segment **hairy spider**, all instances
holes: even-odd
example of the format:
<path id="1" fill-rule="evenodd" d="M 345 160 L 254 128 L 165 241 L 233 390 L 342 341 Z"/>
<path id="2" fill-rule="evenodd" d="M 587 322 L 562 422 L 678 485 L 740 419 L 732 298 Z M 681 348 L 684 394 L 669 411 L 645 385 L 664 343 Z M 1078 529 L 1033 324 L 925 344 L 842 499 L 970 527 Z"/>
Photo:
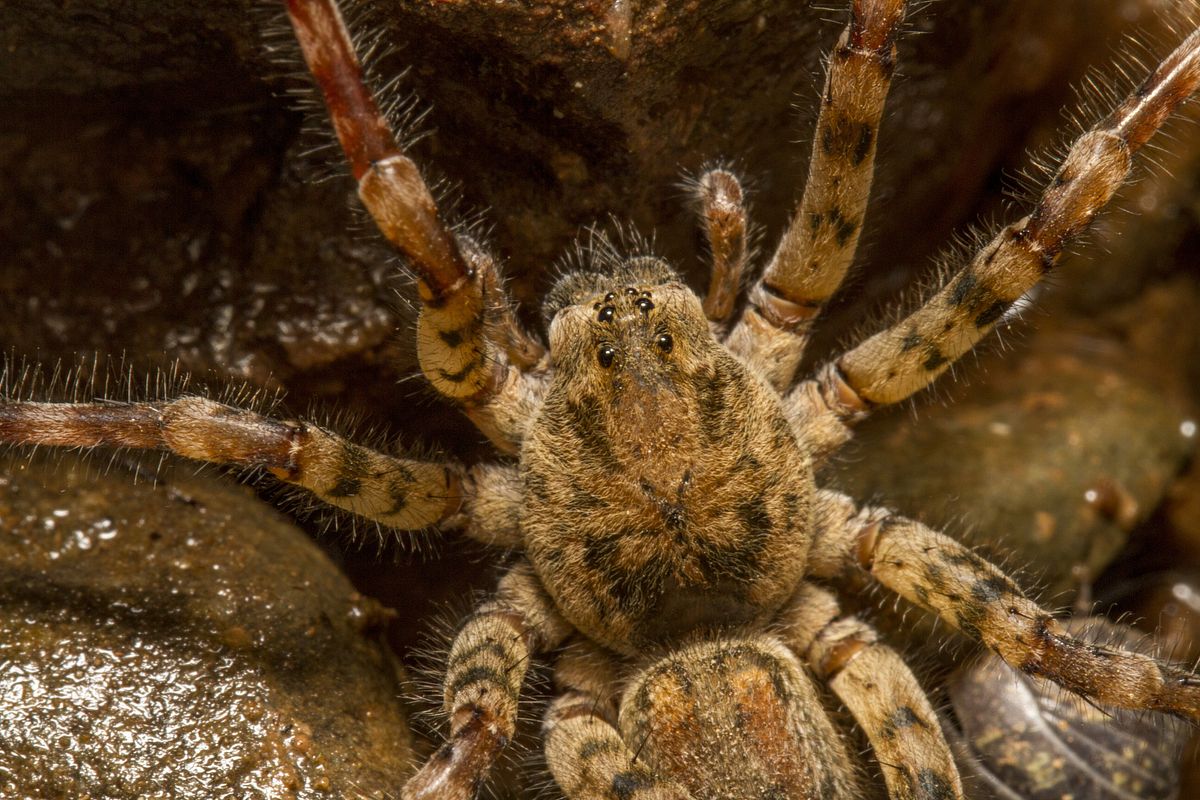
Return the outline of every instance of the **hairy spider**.
<path id="1" fill-rule="evenodd" d="M 996 326 L 1015 302 L 1041 279 L 1127 178 L 1133 155 L 1200 82 L 1200 33 L 1192 34 L 1123 104 L 1077 140 L 1030 215 L 1005 227 L 917 311 L 794 382 L 814 321 L 847 273 L 859 237 L 905 4 L 902 0 L 853 0 L 850 21 L 830 58 L 807 184 L 793 220 L 739 315 L 735 300 L 748 263 L 747 221 L 738 180 L 726 170 L 711 170 L 697 182 L 713 261 L 710 288 L 702 302 L 661 259 L 596 242 L 583 269 L 564 275 L 546 300 L 549 348 L 518 324 L 488 253 L 446 226 L 418 168 L 401 150 L 367 90 L 348 36 L 333 0 L 288 0 L 288 10 L 370 215 L 417 273 L 422 306 L 416 337 L 421 368 L 435 390 L 454 400 L 510 460 L 471 467 L 398 457 L 362 447 L 307 422 L 278 420 L 194 395 L 147 403 L 0 404 L 0 442 L 81 447 L 157 448 L 207 462 L 262 468 L 339 508 L 395 528 L 458 527 L 476 539 L 521 551 L 493 598 L 467 619 L 451 647 L 444 687 L 450 739 L 404 787 L 404 797 L 471 797 L 512 735 L 529 658 L 556 651 L 557 695 L 545 713 L 545 752 L 551 773 L 570 797 L 845 797 L 860 792 L 846 744 L 822 704 L 816 681 L 826 682 L 866 732 L 892 797 L 961 797 L 961 781 L 929 700 L 902 659 L 864 621 L 843 613 L 829 584 L 849 577 L 876 582 L 934 613 L 1027 674 L 1043 676 L 1096 702 L 1200 720 L 1200 678 L 1136 652 L 1094 645 L 1073 636 L 996 567 L 929 527 L 816 486 L 813 472 L 873 409 L 902 401 L 927 386 Z"/>

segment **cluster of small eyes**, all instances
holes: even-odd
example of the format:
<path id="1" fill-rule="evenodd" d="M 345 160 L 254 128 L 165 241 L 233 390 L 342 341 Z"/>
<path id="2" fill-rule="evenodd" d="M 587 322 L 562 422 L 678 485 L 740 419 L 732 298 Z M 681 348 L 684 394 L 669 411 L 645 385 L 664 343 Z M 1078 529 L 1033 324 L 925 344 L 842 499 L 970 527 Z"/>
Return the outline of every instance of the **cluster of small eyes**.
<path id="1" fill-rule="evenodd" d="M 655 306 L 651 299 L 651 292 L 647 290 L 638 291 L 635 287 L 624 287 L 624 294 L 637 297 L 633 304 L 646 316 Z M 603 299 L 603 304 L 597 301 L 592 308 L 598 311 L 597 320 L 602 323 L 611 322 L 615 314 L 615 307 L 611 304 L 617 296 L 615 292 L 608 292 Z M 611 344 L 602 344 L 598 349 L 597 357 L 601 366 L 607 368 L 611 366 L 616 356 L 616 350 Z M 668 333 L 660 333 L 656 339 L 656 344 L 663 353 L 669 353 L 673 347 L 673 339 Z"/>

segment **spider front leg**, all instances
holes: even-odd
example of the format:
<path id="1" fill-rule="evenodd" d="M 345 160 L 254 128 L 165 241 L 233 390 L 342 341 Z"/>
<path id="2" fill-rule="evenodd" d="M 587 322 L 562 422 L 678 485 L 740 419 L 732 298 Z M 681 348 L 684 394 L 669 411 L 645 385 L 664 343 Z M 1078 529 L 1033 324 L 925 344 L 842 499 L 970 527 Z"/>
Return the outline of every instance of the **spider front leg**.
<path id="1" fill-rule="evenodd" d="M 287 0 L 288 12 L 310 71 L 322 92 L 336 132 L 358 185 L 359 195 L 384 237 L 403 254 L 417 275 L 422 307 L 418 323 L 418 357 L 424 374 L 439 393 L 458 402 L 475 423 L 500 449 L 515 453 L 541 394 L 544 347 L 522 329 L 502 288 L 496 262 L 469 239 L 448 229 L 417 166 L 402 150 L 366 86 L 350 38 L 334 0 Z"/>
<path id="2" fill-rule="evenodd" d="M 1010 577 L 948 536 L 884 510 L 858 509 L 850 499 L 832 492 L 821 492 L 811 570 L 816 577 L 830 577 L 857 572 L 865 574 L 918 606 L 933 612 L 953 627 L 997 653 L 1005 662 L 1025 673 L 1044 677 L 1086 698 L 1111 706 L 1158 711 L 1200 723 L 1200 676 L 1139 653 L 1096 645 L 1071 636 L 1052 615 L 1027 598 Z"/>
<path id="3" fill-rule="evenodd" d="M 880 766 L 891 800 L 906 798 L 962 798 L 963 790 L 959 773 L 933 707 L 908 666 L 897 652 L 882 642 L 870 626 L 858 619 L 843 617 L 835 595 L 812 584 L 803 584 L 779 617 L 784 643 L 801 656 L 841 699 L 866 734 Z"/>
<path id="4" fill-rule="evenodd" d="M 457 465 L 398 457 L 357 445 L 332 432 L 303 421 L 276 419 L 197 396 L 184 396 L 175 399 L 140 403 L 47 403 L 0 401 L 0 444 L 81 448 L 115 447 L 167 451 L 186 458 L 245 469 L 263 469 L 285 482 L 307 490 L 323 502 L 390 528 L 412 530 L 464 522 L 469 536 L 513 547 L 520 542 L 515 520 L 519 501 L 514 468 L 491 466 L 465 470 Z"/>
<path id="5" fill-rule="evenodd" d="M 1200 81 L 1200 30 L 1187 37 L 1126 100 L 1089 131 L 1077 139 L 1030 215 L 1004 228 L 930 299 L 905 319 L 870 338 L 823 367 L 816 378 L 801 383 L 788 398 L 800 435 L 813 442 L 819 456 L 849 438 L 849 427 L 875 407 L 900 402 L 931 383 L 994 328 L 1011 306 L 1054 267 L 1067 245 L 1081 234 L 1129 176 L 1133 157 L 1182 102 L 1192 95 Z"/>
<path id="6" fill-rule="evenodd" d="M 470 800 L 515 732 L 519 697 L 530 658 L 560 645 L 571 633 L 570 625 L 562 619 L 528 563 L 522 561 L 502 578 L 495 597 L 469 617 L 456 636 L 449 655 L 444 683 L 444 708 L 451 722 L 448 740 L 403 787 L 403 800 Z"/>
<path id="7" fill-rule="evenodd" d="M 830 57 L 804 195 L 765 273 L 750 292 L 750 305 L 728 338 L 728 346 L 781 390 L 789 386 L 801 359 L 813 320 L 842 282 L 853 259 L 869 197 L 880 122 L 896 59 L 896 39 L 905 14 L 905 0 L 852 0 L 850 21 Z"/>

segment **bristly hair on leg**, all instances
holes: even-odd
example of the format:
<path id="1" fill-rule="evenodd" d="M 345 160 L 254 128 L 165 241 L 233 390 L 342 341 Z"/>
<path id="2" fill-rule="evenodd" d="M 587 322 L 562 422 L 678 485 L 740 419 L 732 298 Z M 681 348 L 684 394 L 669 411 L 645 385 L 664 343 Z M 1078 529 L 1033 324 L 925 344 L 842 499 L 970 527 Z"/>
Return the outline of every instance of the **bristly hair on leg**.
<path id="1" fill-rule="evenodd" d="M 178 359 L 163 366 L 150 366 L 129 360 L 125 354 L 111 357 L 99 353 L 81 354 L 70 362 L 59 359 L 50 364 L 9 350 L 0 360 L 0 411 L 9 403 L 109 404 L 115 408 L 128 405 L 166 401 L 188 394 L 206 395 L 225 405 L 235 406 L 265 415 L 276 414 L 283 401 L 283 392 L 216 378 L 202 379 L 183 369 Z M 147 451 L 136 447 L 113 446 L 101 449 L 80 445 L 66 448 L 16 444 L 7 435 L 3 447 L 31 454 L 51 452 L 78 460 L 102 473 L 118 462 L 126 464 L 139 476 L 155 479 L 165 456 L 161 451 Z M 0 430 L 10 423 L 0 413 Z M 193 463 L 198 471 L 209 465 Z M 254 476 L 247 474 L 244 479 L 252 480 Z"/>
<path id="2" fill-rule="evenodd" d="M 123 461 L 126 453 L 150 454 L 161 460 L 173 454 L 190 460 L 198 468 L 212 464 L 236 473 L 249 483 L 270 472 L 279 482 L 298 486 L 327 505 L 342 509 L 343 517 L 325 513 L 326 521 L 357 515 L 376 526 L 379 548 L 388 538 L 383 531 L 419 531 L 456 520 L 462 501 L 462 469 L 455 464 L 438 460 L 417 460 L 356 444 L 322 425 L 274 416 L 281 398 L 247 386 L 223 384 L 223 390 L 201 387 L 175 367 L 155 373 L 120 364 L 110 367 L 95 357 L 69 369 L 60 365 L 50 371 L 9 356 L 0 379 L 0 440 L 22 449 L 35 450 L 44 445 L 68 451 L 118 453 Z M 363 529 L 357 520 L 354 525 L 332 524 L 355 533 Z M 134 374 L 148 375 L 142 384 L 133 382 Z"/>
<path id="3" fill-rule="evenodd" d="M 1052 179 L 1074 140 L 1120 104 L 1135 88 L 1200 22 L 1200 2 L 1185 0 L 1157 10 L 1153 17 L 1133 32 L 1127 34 L 1107 62 L 1091 65 L 1073 89 L 1074 100 L 1064 106 L 1063 114 L 1066 124 L 1057 126 L 1053 143 L 1024 154 L 1023 163 L 1017 171 L 1006 175 L 1005 194 L 1014 208 L 1028 208 L 1035 204 L 1047 182 Z M 1157 134 L 1155 142 L 1148 143 L 1143 154 L 1134 164 L 1134 176 L 1118 194 L 1113 207 L 1119 207 L 1120 199 L 1137 180 L 1137 176 L 1161 169 L 1162 139 L 1171 137 L 1174 126 L 1196 122 L 1195 102 L 1186 101 Z M 1081 250 L 1087 244 L 1076 244 L 1072 249 Z"/>
<path id="4" fill-rule="evenodd" d="M 405 700 L 413 733 L 432 745 L 444 739 L 445 713 L 443 706 L 446 666 L 456 635 L 489 597 L 485 592 L 475 591 L 459 595 L 435 608 L 432 614 L 423 618 L 418 641 L 407 653 L 405 659 L 408 675 Z M 544 708 L 553 687 L 550 666 L 541 659 L 528 660 L 521 696 L 531 701 L 518 706 L 516 737 L 499 757 L 494 775 L 497 779 L 488 791 L 493 796 L 515 797 L 512 791 L 533 789 L 526 783 L 533 780 L 540 787 L 546 771 L 535 768 L 544 765 L 539 733 Z M 508 793 L 500 793 L 505 789 L 513 790 Z M 505 571 L 502 563 L 498 572 Z"/>
<path id="5" fill-rule="evenodd" d="M 988 218 L 954 232 L 916 277 L 896 290 L 883 292 L 883 296 L 837 333 L 832 352 L 842 352 L 880 330 L 893 326 L 927 303 L 966 262 L 986 244 L 1001 224 L 998 219 Z M 948 379 L 933 382 L 899 403 L 914 422 L 918 420 L 923 409 L 950 404 L 950 394 L 956 386 L 970 385 L 972 379 L 986 381 L 986 373 L 981 364 L 989 354 L 1008 351 L 1026 334 L 1027 326 L 1021 323 L 1038 309 L 1037 300 L 1058 278 L 1052 273 L 1034 286 L 1001 317 L 992 335 L 981 342 L 949 370 Z M 852 272 L 849 281 L 851 294 L 855 284 L 864 278 Z M 837 454 L 838 460 L 852 459 L 855 451 L 852 447 L 848 452 Z"/>
<path id="6" fill-rule="evenodd" d="M 438 559 L 443 536 L 434 529 L 399 530 L 330 505 L 305 489 L 283 482 L 265 479 L 256 483 L 256 489 L 285 513 L 310 522 L 322 537 L 329 537 L 347 550 L 372 551 L 376 560 L 389 559 L 397 563 L 414 555 L 421 561 L 426 562 Z M 424 441 L 414 441 L 397 437 L 382 423 L 367 420 L 364 412 L 333 406 L 319 400 L 311 400 L 306 408 L 303 419 L 369 450 L 399 455 L 419 461 L 446 462 L 447 454 L 436 446 Z"/>
<path id="7" fill-rule="evenodd" d="M 324 102 L 313 83 L 285 10 L 278 4 L 252 6 L 263 49 L 276 67 L 276 74 L 264 76 L 301 116 L 301 139 L 288 166 L 310 184 L 345 178 L 346 169 L 340 146 L 327 120 Z M 409 69 L 390 69 L 399 59 L 399 50 L 386 25 L 386 10 L 371 0 L 348 5 L 343 9 L 356 51 L 362 55 L 363 77 L 379 104 L 379 109 L 403 149 L 411 149 L 433 132 L 426 123 L 430 107 L 413 92 L 404 88 Z M 386 62 L 388 70 L 380 68 Z"/>

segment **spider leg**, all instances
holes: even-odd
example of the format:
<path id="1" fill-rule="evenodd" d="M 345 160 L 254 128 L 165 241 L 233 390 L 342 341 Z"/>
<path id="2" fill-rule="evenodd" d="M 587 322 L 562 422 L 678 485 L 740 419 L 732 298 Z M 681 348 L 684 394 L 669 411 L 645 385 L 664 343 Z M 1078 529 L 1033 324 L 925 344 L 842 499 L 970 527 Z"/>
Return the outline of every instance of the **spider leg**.
<path id="1" fill-rule="evenodd" d="M 736 176 L 722 168 L 707 171 L 700 179 L 697 188 L 701 204 L 701 215 L 709 247 L 712 273 L 703 304 L 705 314 L 716 331 L 722 329 L 733 316 L 744 273 L 748 263 L 747 213 L 743 203 L 743 190 Z"/>
<path id="2" fill-rule="evenodd" d="M 451 722 L 448 740 L 404 786 L 401 795 L 404 800 L 423 798 L 442 800 L 470 800 L 514 733 L 519 697 L 530 657 L 558 646 L 572 632 L 568 623 L 562 619 L 527 562 L 520 562 L 501 579 L 496 596 L 476 611 L 461 628 L 452 644 L 444 684 L 444 708 Z"/>
<path id="3" fill-rule="evenodd" d="M 900 322 L 866 340 L 822 368 L 816 377 L 799 385 L 788 400 L 801 429 L 813 428 L 830 432 L 842 427 L 841 440 L 849 438 L 849 427 L 877 406 L 899 402 L 928 385 L 996 326 L 1008 309 L 1053 268 L 1067 245 L 1082 233 L 1130 174 L 1133 155 L 1200 84 L 1200 30 L 1188 36 L 1120 106 L 1075 141 L 1060 168 L 1029 215 L 1005 227 L 936 293 L 928 302 Z"/>
<path id="4" fill-rule="evenodd" d="M 515 468 L 481 467 L 468 471 L 454 464 L 396 457 L 355 444 L 334 433 L 303 421 L 276 419 L 193 395 L 157 402 L 129 403 L 48 403 L 0 401 L 0 444 L 81 448 L 114 447 L 163 450 L 200 461 L 249 469 L 262 468 L 281 480 L 307 490 L 327 504 L 396 529 L 415 530 L 465 519 L 468 534 L 486 541 L 520 542 L 515 520 L 520 494 L 514 494 Z M 478 520 L 486 520 L 489 527 L 485 530 Z"/>
<path id="5" fill-rule="evenodd" d="M 460 403 L 478 427 L 502 449 L 515 452 L 542 386 L 536 375 L 546 353 L 543 346 L 521 328 L 501 285 L 496 262 L 471 240 L 448 229 L 416 164 L 404 153 L 364 83 L 362 71 L 335 0 L 287 0 L 288 11 L 309 68 L 323 94 L 333 125 L 358 185 L 359 195 L 384 237 L 401 252 L 417 275 L 422 307 L 418 322 L 418 357 L 424 374 L 439 393 Z"/>
<path id="6" fill-rule="evenodd" d="M 1139 653 L 1096 645 L 1070 635 L 1053 616 L 1025 596 L 1009 576 L 953 539 L 921 524 L 878 509 L 859 510 L 849 498 L 825 490 L 821 494 L 810 568 L 816 578 L 851 573 L 865 574 L 920 607 L 933 612 L 962 633 L 986 645 L 1009 664 L 1027 674 L 1041 676 L 1097 703 L 1125 708 L 1154 710 L 1200 723 L 1200 676 Z"/>
<path id="7" fill-rule="evenodd" d="M 554 779 L 569 800 L 689 800 L 690 796 L 684 789 L 661 779 L 629 749 L 615 725 L 617 699 L 612 692 L 620 683 L 611 658 L 597 648 L 585 646 L 569 649 L 560 657 L 555 669 L 555 687 L 561 692 L 547 708 L 543 725 L 546 761 Z"/>
<path id="8" fill-rule="evenodd" d="M 524 541 L 519 525 L 519 516 L 524 497 L 524 485 L 518 469 L 515 465 L 492 463 L 481 463 L 468 468 L 465 484 L 463 510 L 465 521 L 464 532 L 471 538 L 484 543 L 512 550 L 523 549 Z"/>
<path id="9" fill-rule="evenodd" d="M 765 272 L 751 291 L 749 306 L 726 342 L 732 350 L 753 365 L 780 391 L 790 385 L 801 358 L 815 317 L 842 282 L 854 256 L 870 193 L 879 126 L 896 59 L 896 40 L 905 12 L 905 0 L 852 0 L 850 21 L 831 54 L 804 195 Z"/>
<path id="10" fill-rule="evenodd" d="M 842 615 L 836 596 L 812 584 L 803 584 L 780 617 L 784 642 L 807 661 L 821 679 L 825 680 L 864 730 L 882 770 L 890 799 L 918 797 L 962 798 L 963 791 L 958 770 L 931 703 L 906 663 L 896 651 L 880 641 L 876 631 L 863 621 Z"/>

